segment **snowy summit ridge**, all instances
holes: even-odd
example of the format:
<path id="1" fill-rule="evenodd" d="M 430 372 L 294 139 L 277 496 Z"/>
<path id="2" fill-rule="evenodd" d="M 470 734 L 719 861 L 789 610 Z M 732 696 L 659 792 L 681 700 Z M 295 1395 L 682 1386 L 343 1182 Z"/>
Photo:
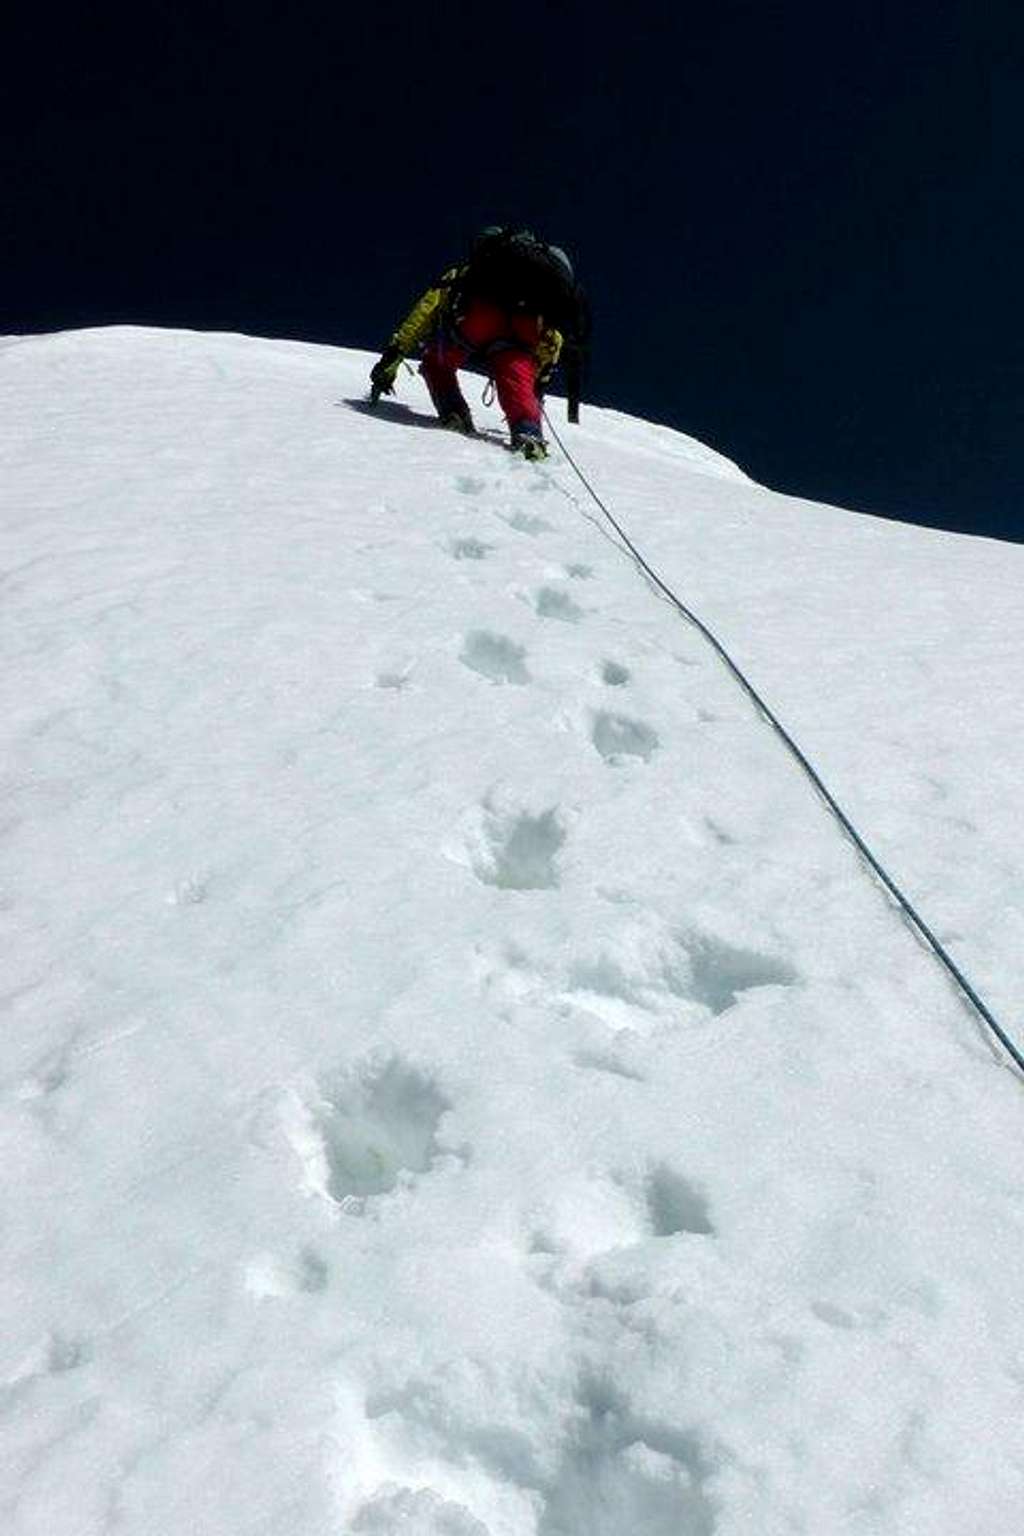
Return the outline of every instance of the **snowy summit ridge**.
<path id="1" fill-rule="evenodd" d="M 1017 1530 L 1024 1515 L 1024 1192 L 1021 1090 L 703 640 L 656 597 L 615 544 L 558 452 L 542 467 L 434 429 L 419 381 L 401 374 L 397 407 L 361 408 L 370 358 L 349 351 L 228 336 L 118 328 L 0 342 L 4 652 L 4 954 L 0 1133 L 4 1155 L 0 1505 L 11 1536 L 784 1536 L 969 1536 Z M 1024 549 L 900 526 L 776 495 L 682 434 L 588 407 L 567 442 L 651 561 L 736 655 L 998 1014 L 1020 1027 L 1024 833 L 1015 809 L 1024 772 Z"/>

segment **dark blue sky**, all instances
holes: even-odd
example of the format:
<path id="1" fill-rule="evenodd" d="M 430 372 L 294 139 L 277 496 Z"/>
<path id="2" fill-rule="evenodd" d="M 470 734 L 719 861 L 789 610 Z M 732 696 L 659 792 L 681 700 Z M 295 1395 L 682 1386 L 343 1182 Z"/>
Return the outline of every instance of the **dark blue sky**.
<path id="1" fill-rule="evenodd" d="M 569 248 L 592 296 L 596 323 L 590 397 L 692 431 L 777 489 L 936 525 L 1024 540 L 1020 463 L 1024 422 L 1020 285 L 1024 66 L 1015 6 L 950 0 L 793 4 L 482 6 L 368 3 L 364 7 L 152 4 L 131 12 L 102 6 L 70 23 L 38 9 L 8 32 L 0 155 L 5 187 L 0 330 L 14 333 L 119 321 L 230 329 L 377 348 L 417 293 L 485 222 L 520 220 Z"/>

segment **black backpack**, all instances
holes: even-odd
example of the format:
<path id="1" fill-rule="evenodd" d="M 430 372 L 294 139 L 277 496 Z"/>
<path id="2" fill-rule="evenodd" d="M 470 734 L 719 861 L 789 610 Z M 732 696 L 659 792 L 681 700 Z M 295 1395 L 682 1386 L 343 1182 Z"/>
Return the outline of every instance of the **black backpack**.
<path id="1" fill-rule="evenodd" d="M 483 299 L 516 313 L 536 314 L 568 336 L 575 336 L 580 328 L 580 301 L 572 267 L 564 252 L 540 240 L 531 231 L 491 228 L 478 235 L 473 244 L 470 259 L 459 280 L 456 307 L 463 310 L 471 299 Z"/>

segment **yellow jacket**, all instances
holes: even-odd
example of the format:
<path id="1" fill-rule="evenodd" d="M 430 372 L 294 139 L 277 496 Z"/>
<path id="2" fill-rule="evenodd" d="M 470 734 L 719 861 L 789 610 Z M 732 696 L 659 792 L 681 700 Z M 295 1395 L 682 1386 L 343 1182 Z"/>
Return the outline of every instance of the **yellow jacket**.
<path id="1" fill-rule="evenodd" d="M 451 269 L 444 273 L 437 285 L 430 288 L 421 296 L 392 336 L 391 343 L 404 357 L 416 351 L 426 338 L 434 324 L 450 316 L 450 307 L 453 287 L 466 270 L 465 265 Z M 539 376 L 544 379 L 551 373 L 559 359 L 563 344 L 563 334 L 553 327 L 545 326 L 533 351 L 537 359 Z"/>

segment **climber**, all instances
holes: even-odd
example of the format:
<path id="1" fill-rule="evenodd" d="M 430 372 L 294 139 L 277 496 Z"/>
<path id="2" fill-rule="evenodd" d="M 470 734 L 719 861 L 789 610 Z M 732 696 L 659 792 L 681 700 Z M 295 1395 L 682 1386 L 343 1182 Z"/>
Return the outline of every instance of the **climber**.
<path id="1" fill-rule="evenodd" d="M 422 348 L 421 371 L 443 426 L 469 434 L 474 430 L 471 414 L 458 382 L 457 369 L 467 366 L 483 369 L 493 381 L 499 402 L 509 424 L 512 448 L 531 460 L 545 457 L 548 449 L 542 434 L 542 398 L 556 366 L 561 364 L 565 378 L 570 422 L 578 421 L 583 355 L 590 325 L 586 301 L 565 252 L 540 240 L 529 231 L 490 226 L 474 239 L 467 262 L 448 270 L 421 297 L 394 334 L 370 375 L 372 402 L 392 392 L 401 360 Z"/>

